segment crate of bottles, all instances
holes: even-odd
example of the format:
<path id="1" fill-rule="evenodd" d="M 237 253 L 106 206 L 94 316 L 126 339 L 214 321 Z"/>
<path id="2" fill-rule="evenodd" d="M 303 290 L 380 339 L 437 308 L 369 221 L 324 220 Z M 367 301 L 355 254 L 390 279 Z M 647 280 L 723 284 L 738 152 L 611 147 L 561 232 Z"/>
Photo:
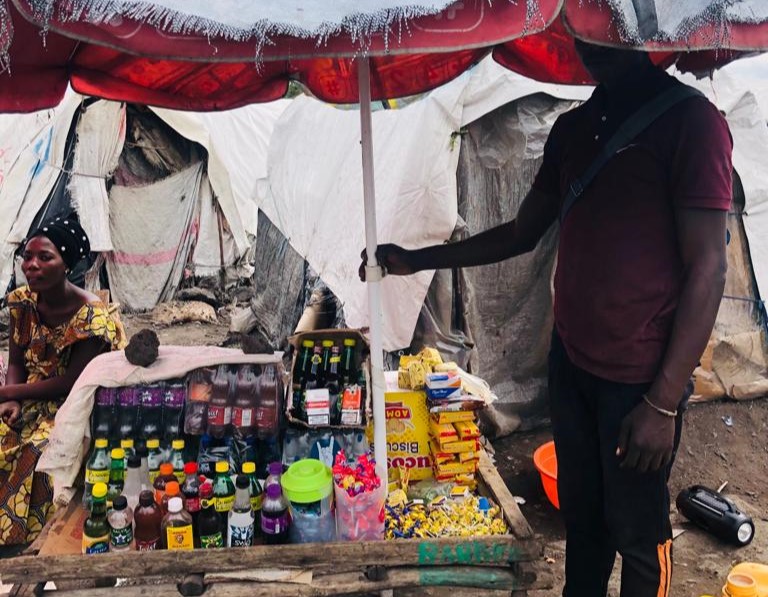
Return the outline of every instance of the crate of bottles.
<path id="1" fill-rule="evenodd" d="M 286 403 L 286 414 L 290 423 L 305 428 L 364 428 L 371 417 L 369 344 L 366 339 L 358 330 L 345 329 L 312 330 L 295 336 L 290 339 L 294 352 Z"/>

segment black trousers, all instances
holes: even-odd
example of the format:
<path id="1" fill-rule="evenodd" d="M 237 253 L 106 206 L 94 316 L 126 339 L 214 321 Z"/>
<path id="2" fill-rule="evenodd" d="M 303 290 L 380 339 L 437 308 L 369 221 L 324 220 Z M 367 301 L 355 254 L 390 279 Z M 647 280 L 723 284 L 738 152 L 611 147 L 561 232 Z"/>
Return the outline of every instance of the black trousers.
<path id="1" fill-rule="evenodd" d="M 622 420 L 642 399 L 651 384 L 623 384 L 601 379 L 577 367 L 570 361 L 557 334 L 553 337 L 549 366 L 549 383 L 552 425 L 558 464 L 558 494 L 566 528 L 566 579 L 563 597 L 604 597 L 617 552 L 622 554 L 621 597 L 666 597 L 669 593 L 672 568 L 671 549 L 672 537 L 669 516 L 670 499 L 667 485 L 671 464 L 663 470 L 643 474 L 620 468 L 616 450 Z M 693 387 L 689 387 L 682 398 L 676 423 L 675 453 L 679 443 L 682 424 L 682 411 Z"/>

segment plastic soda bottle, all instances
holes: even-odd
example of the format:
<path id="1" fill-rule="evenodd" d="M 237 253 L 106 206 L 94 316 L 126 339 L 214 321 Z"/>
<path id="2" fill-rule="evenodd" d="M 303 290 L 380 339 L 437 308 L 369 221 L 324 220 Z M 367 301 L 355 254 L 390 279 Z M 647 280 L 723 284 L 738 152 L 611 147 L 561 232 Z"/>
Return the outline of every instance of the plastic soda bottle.
<path id="1" fill-rule="evenodd" d="M 160 383 L 155 383 L 137 388 L 138 398 L 140 408 L 141 428 L 141 437 L 147 440 L 151 438 L 159 438 L 161 435 L 162 411 L 163 385 Z"/>
<path id="2" fill-rule="evenodd" d="M 191 550 L 194 548 L 192 518 L 187 512 L 183 510 L 183 504 L 180 497 L 175 497 L 170 499 L 168 506 L 168 512 L 163 519 L 161 527 L 161 536 L 165 548 L 169 550 Z"/>
<path id="3" fill-rule="evenodd" d="M 254 462 L 244 462 L 242 466 L 242 475 L 248 479 L 250 484 L 250 499 L 251 507 L 253 511 L 255 519 L 255 526 L 257 535 L 260 530 L 260 518 L 263 499 L 263 491 L 261 485 L 256 477 L 256 467 Z"/>
<path id="4" fill-rule="evenodd" d="M 174 439 L 171 444 L 172 449 L 169 461 L 173 467 L 173 473 L 180 484 L 184 482 L 185 477 L 184 470 L 185 465 L 183 453 L 185 447 L 185 443 L 183 439 Z"/>
<path id="5" fill-rule="evenodd" d="M 128 505 L 126 497 L 121 495 L 116 497 L 113 502 L 113 508 L 108 512 L 107 518 L 110 529 L 109 551 L 127 551 L 133 549 L 133 511 Z"/>
<path id="6" fill-rule="evenodd" d="M 283 466 L 281 462 L 277 461 L 270 463 L 267 468 L 268 475 L 265 481 L 264 488 L 264 492 L 271 485 L 275 484 L 280 488 L 280 478 L 282 474 L 283 470 Z"/>
<path id="7" fill-rule="evenodd" d="M 261 516 L 261 528 L 266 544 L 282 544 L 288 542 L 289 519 L 288 510 L 288 506 L 279 484 L 270 484 L 266 490 L 266 497 L 263 502 Z"/>
<path id="8" fill-rule="evenodd" d="M 125 455 L 126 465 L 127 467 L 127 460 L 136 453 L 135 448 L 135 444 L 134 439 L 130 438 L 120 439 L 120 446 L 124 451 Z"/>
<path id="9" fill-rule="evenodd" d="M 256 414 L 256 432 L 259 438 L 264 439 L 272 438 L 279 433 L 280 413 L 282 409 L 282 387 L 277 369 L 274 365 L 267 365 L 262 368 L 262 372 L 259 378 Z"/>
<path id="10" fill-rule="evenodd" d="M 173 466 L 169 463 L 165 462 L 160 465 L 160 471 L 153 484 L 155 495 L 155 500 L 158 504 L 162 504 L 162 499 L 166 489 L 167 484 L 170 480 L 176 482 L 175 476 L 173 473 Z"/>
<path id="11" fill-rule="evenodd" d="M 115 498 L 123 493 L 125 478 L 125 454 L 123 448 L 114 448 L 111 452 L 111 461 L 108 485 L 107 500 L 107 507 L 111 508 Z"/>
<path id="12" fill-rule="evenodd" d="M 162 425 L 165 439 L 172 440 L 180 436 L 183 423 L 182 417 L 186 394 L 186 385 L 180 380 L 175 380 L 166 384 L 163 391 L 162 408 Z"/>
<path id="13" fill-rule="evenodd" d="M 107 485 L 102 482 L 96 482 L 93 487 L 91 497 L 90 515 L 84 522 L 82 538 L 82 554 L 88 554 L 107 553 L 110 539 L 110 529 L 107 521 L 106 510 L 106 505 Z"/>
<path id="14" fill-rule="evenodd" d="M 211 398 L 208 406 L 207 421 L 207 434 L 218 439 L 223 438 L 226 434 L 231 422 L 230 385 L 230 373 L 227 365 L 220 365 L 217 369 L 212 380 L 212 385 Z"/>
<path id="15" fill-rule="evenodd" d="M 215 467 L 216 474 L 213 487 L 216 510 L 220 517 L 222 529 L 227 529 L 228 515 L 233 505 L 235 497 L 235 487 L 229 475 L 229 464 L 225 461 L 217 461 Z"/>
<path id="16" fill-rule="evenodd" d="M 143 488 L 141 465 L 141 461 L 137 454 L 128 458 L 128 464 L 125 476 L 125 481 L 122 494 L 126 497 L 128 507 L 133 511 L 138 507 L 139 495 Z M 113 506 L 114 508 L 114 499 Z"/>
<path id="17" fill-rule="evenodd" d="M 205 549 L 210 548 L 218 548 L 224 546 L 224 538 L 222 532 L 221 519 L 215 508 L 215 500 L 213 494 L 213 486 L 209 483 L 205 483 L 201 486 L 200 493 L 200 500 L 201 510 L 198 519 L 198 534 L 200 547 Z"/>
<path id="18" fill-rule="evenodd" d="M 181 491 L 178 482 L 174 480 L 166 482 L 165 491 L 162 497 L 162 500 L 160 504 L 163 515 L 168 514 L 168 505 L 170 500 L 174 497 L 181 497 Z M 183 498 L 182 500 L 182 506 L 183 504 Z"/>
<path id="19" fill-rule="evenodd" d="M 136 435 L 139 404 L 139 397 L 135 387 L 120 387 L 117 392 L 118 415 L 117 418 L 117 434 L 119 439 L 132 438 Z"/>
<path id="20" fill-rule="evenodd" d="M 134 512 L 135 527 L 134 534 L 137 551 L 148 551 L 160 549 L 161 524 L 163 517 L 159 507 L 155 502 L 153 492 L 149 490 L 143 490 L 139 497 L 139 508 Z"/>
<path id="21" fill-rule="evenodd" d="M 184 509 L 193 517 L 193 526 L 197 529 L 197 521 L 201 507 L 200 500 L 200 481 L 198 475 L 198 470 L 197 463 L 193 462 L 189 462 L 184 465 L 185 480 L 181 488 L 182 497 L 184 504 Z"/>
<path id="22" fill-rule="evenodd" d="M 147 454 L 147 460 L 149 481 L 152 485 L 159 474 L 160 466 L 162 462 L 162 454 L 160 450 L 160 444 L 159 439 L 154 438 L 146 440 Z"/>
<path id="23" fill-rule="evenodd" d="M 255 432 L 255 403 L 258 390 L 258 378 L 256 372 L 256 367 L 245 365 L 239 367 L 234 388 L 234 401 L 232 409 L 232 425 L 238 437 L 244 438 L 252 436 Z"/>
<path id="24" fill-rule="evenodd" d="M 90 510 L 90 505 L 93 488 L 96 483 L 102 483 L 106 485 L 109 481 L 110 471 L 110 457 L 107 449 L 109 441 L 105 438 L 97 438 L 94 443 L 94 448 L 86 465 L 85 486 L 83 501 L 85 507 Z"/>
<path id="25" fill-rule="evenodd" d="M 100 437 L 111 438 L 113 414 L 117 395 L 117 388 L 111 388 L 99 387 L 96 391 L 93 411 L 92 416 L 91 432 L 93 437 Z"/>
<path id="26" fill-rule="evenodd" d="M 254 515 L 250 501 L 250 481 L 246 476 L 238 475 L 236 482 L 236 492 L 233 506 L 228 515 L 227 547 L 249 547 L 253 545 L 254 537 Z"/>

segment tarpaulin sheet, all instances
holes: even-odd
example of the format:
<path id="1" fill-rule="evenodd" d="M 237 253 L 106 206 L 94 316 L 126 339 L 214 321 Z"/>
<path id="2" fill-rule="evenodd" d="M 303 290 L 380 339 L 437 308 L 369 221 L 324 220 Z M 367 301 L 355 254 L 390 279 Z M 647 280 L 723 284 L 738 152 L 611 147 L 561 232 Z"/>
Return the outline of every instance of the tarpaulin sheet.
<path id="1" fill-rule="evenodd" d="M 261 206 L 265 213 L 343 303 L 347 325 L 365 328 L 368 324 L 366 288 L 357 277 L 361 251 L 365 245 L 359 115 L 357 111 L 336 109 L 304 96 L 294 100 L 276 125 L 269 151 L 269 174 L 258 194 L 266 197 Z M 443 242 L 450 238 L 456 223 L 456 168 L 459 152 L 459 140 L 453 135 L 460 127 L 465 79 L 460 79 L 432 93 L 421 101 L 397 111 L 378 110 L 373 114 L 374 164 L 379 243 L 393 242 L 411 248 Z M 382 283 L 384 323 L 384 350 L 394 350 L 408 346 L 433 273 L 428 271 L 405 277 L 388 276 Z"/>
<path id="2" fill-rule="evenodd" d="M 151 309 L 158 303 L 171 298 L 181 279 L 196 231 L 191 228 L 199 205 L 199 198 L 204 165 L 199 163 L 147 187 L 127 187 L 113 186 L 110 192 L 110 228 L 114 251 L 108 254 L 106 263 L 113 297 L 124 309 L 135 310 Z"/>

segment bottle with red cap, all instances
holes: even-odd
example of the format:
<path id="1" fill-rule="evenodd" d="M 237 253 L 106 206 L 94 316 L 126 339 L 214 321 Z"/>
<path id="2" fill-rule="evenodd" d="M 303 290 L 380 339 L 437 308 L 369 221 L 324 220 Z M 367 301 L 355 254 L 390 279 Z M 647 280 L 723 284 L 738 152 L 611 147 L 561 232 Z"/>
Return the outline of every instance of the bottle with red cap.
<path id="1" fill-rule="evenodd" d="M 201 486 L 200 493 L 200 501 L 201 509 L 198 518 L 197 535 L 200 547 L 204 549 L 211 548 L 219 548 L 224 547 L 225 539 L 220 515 L 216 510 L 216 505 L 212 483 L 205 483 Z"/>
<path id="2" fill-rule="evenodd" d="M 185 479 L 181 489 L 184 505 L 184 509 L 192 516 L 193 522 L 193 527 L 197 530 L 198 522 L 198 518 L 201 507 L 200 500 L 200 481 L 198 475 L 198 467 L 196 462 L 187 462 L 184 466 Z"/>

